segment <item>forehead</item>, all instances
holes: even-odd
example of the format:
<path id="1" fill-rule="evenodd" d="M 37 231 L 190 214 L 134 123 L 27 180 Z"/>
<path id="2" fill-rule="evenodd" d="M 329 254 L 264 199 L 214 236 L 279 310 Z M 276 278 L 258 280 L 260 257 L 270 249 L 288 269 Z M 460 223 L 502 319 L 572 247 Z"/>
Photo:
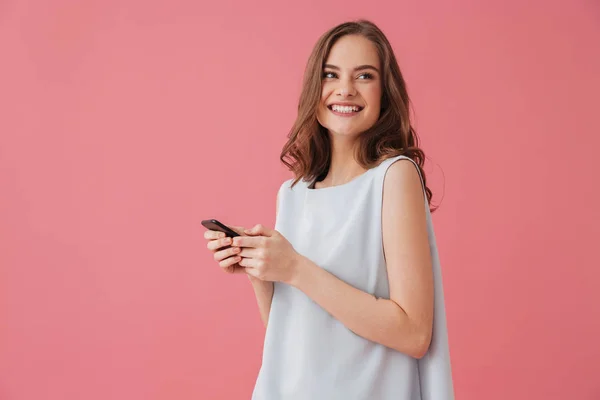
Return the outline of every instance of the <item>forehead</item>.
<path id="1" fill-rule="evenodd" d="M 338 40 L 332 47 L 326 61 L 327 64 L 331 64 L 343 68 L 352 68 L 361 65 L 371 65 L 380 68 L 379 57 L 375 44 L 363 36 L 359 35 L 346 35 Z"/>

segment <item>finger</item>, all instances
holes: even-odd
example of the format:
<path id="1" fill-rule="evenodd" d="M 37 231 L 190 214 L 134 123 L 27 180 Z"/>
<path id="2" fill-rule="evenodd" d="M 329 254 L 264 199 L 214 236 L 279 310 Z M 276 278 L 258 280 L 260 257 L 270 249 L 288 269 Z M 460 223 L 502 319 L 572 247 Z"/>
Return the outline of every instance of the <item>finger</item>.
<path id="1" fill-rule="evenodd" d="M 242 259 L 241 257 L 237 256 L 235 257 L 230 257 L 226 259 L 219 262 L 219 266 L 222 268 L 226 268 L 231 266 L 241 261 Z"/>
<path id="2" fill-rule="evenodd" d="M 250 248 L 241 248 L 241 253 L 240 251 L 239 255 L 245 258 L 263 258 L 264 254 L 263 250 L 262 249 Z"/>
<path id="3" fill-rule="evenodd" d="M 232 239 L 228 237 L 224 237 L 226 238 L 216 239 L 218 240 L 212 240 L 207 243 L 207 248 L 212 251 L 215 251 L 223 247 L 225 247 L 231 244 L 232 243 Z"/>
<path id="4" fill-rule="evenodd" d="M 261 261 L 256 259 L 250 258 L 241 258 L 240 262 L 239 260 L 239 265 L 247 268 L 251 268 L 255 269 L 260 267 L 262 265 Z"/>
<path id="5" fill-rule="evenodd" d="M 241 236 L 233 238 L 233 245 L 239 247 L 248 247 L 253 248 L 264 247 L 266 243 L 267 238 L 263 236 Z"/>
<path id="6" fill-rule="evenodd" d="M 215 261 L 221 261 L 225 259 L 234 255 L 236 255 L 242 250 L 238 247 L 231 247 L 226 249 L 218 251 L 214 253 L 214 257 Z"/>
<path id="7" fill-rule="evenodd" d="M 212 230 L 208 230 L 204 232 L 204 238 L 208 240 L 213 240 L 226 237 L 224 236 L 226 235 L 222 232 Z"/>
<path id="8" fill-rule="evenodd" d="M 274 230 L 271 229 L 264 226 L 260 224 L 258 224 L 252 228 L 244 231 L 245 234 L 253 236 L 257 236 L 257 235 L 270 237 L 274 234 Z"/>

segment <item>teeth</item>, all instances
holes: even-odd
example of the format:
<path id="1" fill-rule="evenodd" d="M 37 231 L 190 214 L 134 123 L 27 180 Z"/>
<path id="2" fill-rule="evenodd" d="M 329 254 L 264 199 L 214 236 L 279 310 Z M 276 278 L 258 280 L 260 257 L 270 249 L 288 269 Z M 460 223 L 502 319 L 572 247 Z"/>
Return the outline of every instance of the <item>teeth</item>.
<path id="1" fill-rule="evenodd" d="M 361 109 L 357 106 L 348 106 L 334 105 L 331 107 L 333 111 L 345 113 L 357 112 Z"/>

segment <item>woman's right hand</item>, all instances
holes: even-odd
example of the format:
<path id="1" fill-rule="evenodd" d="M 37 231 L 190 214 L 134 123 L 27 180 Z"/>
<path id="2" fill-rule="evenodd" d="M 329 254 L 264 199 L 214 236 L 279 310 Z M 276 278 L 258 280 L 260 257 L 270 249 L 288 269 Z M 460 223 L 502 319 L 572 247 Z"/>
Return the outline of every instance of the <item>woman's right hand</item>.
<path id="1" fill-rule="evenodd" d="M 214 260 L 218 263 L 222 270 L 228 273 L 245 273 L 245 268 L 239 265 L 241 258 L 238 254 L 242 250 L 238 247 L 229 247 L 232 242 L 231 238 L 225 236 L 225 234 L 218 231 L 208 230 L 204 233 L 204 237 L 207 241 L 207 248 L 212 252 Z M 229 227 L 241 235 L 244 235 L 244 227 Z"/>

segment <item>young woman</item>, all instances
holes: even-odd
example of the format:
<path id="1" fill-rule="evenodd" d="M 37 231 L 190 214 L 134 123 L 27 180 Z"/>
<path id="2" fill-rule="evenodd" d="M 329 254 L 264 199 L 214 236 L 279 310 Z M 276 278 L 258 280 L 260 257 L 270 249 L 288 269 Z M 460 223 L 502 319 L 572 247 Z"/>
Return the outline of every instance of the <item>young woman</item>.
<path id="1" fill-rule="evenodd" d="M 238 228 L 242 236 L 230 239 L 215 231 L 207 231 L 205 236 L 217 262 L 225 271 L 246 273 L 253 285 L 262 319 L 266 326 L 263 361 L 253 394 L 254 400 L 348 400 L 359 399 L 380 400 L 453 399 L 453 391 L 440 269 L 429 207 L 431 196 L 422 167 L 425 158 L 410 122 L 407 90 L 391 46 L 379 28 L 366 20 L 341 24 L 325 33 L 316 44 L 307 65 L 297 118 L 280 158 L 293 171 L 295 178 L 283 183 L 278 193 L 275 230 L 259 225 L 251 229 Z"/>

